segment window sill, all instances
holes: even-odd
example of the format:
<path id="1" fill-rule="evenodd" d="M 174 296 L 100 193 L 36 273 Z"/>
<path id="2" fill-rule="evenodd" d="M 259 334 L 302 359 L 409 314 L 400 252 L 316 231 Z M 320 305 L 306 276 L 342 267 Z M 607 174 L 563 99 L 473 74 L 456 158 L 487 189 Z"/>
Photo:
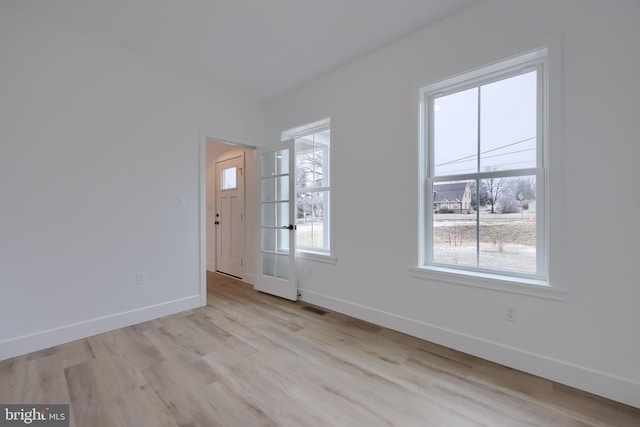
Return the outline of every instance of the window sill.
<path id="1" fill-rule="evenodd" d="M 436 280 L 465 286 L 469 286 L 538 297 L 542 298 L 562 301 L 566 299 L 567 293 L 565 289 L 549 285 L 546 281 L 513 277 L 509 277 L 491 274 L 472 272 L 462 272 L 458 270 L 436 267 L 425 267 L 410 268 L 410 275 L 415 278 Z"/>
<path id="2" fill-rule="evenodd" d="M 301 259 L 332 264 L 337 264 L 337 257 L 332 256 L 327 254 L 314 252 L 304 251 L 296 251 L 296 258 Z"/>

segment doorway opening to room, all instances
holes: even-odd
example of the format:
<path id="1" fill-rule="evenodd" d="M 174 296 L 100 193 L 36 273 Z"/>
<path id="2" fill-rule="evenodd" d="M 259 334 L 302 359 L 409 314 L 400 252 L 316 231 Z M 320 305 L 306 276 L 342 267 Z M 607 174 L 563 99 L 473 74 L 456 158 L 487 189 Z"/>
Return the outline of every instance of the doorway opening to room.
<path id="1" fill-rule="evenodd" d="M 255 163 L 255 148 L 221 142 L 207 137 L 206 144 L 206 177 L 205 181 L 206 191 L 206 270 L 226 275 L 249 283 L 253 283 L 253 240 L 249 228 L 251 224 L 253 204 L 251 200 L 255 191 L 253 182 Z"/>

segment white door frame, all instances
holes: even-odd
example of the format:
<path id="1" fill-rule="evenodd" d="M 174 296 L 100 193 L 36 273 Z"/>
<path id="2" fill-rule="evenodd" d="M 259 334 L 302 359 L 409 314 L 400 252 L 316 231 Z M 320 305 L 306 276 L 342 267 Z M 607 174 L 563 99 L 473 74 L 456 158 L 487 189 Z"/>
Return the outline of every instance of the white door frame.
<path id="1" fill-rule="evenodd" d="M 211 140 L 241 147 L 256 149 L 257 146 L 237 138 L 231 137 L 212 131 L 205 129 L 199 129 L 199 136 L 199 201 L 199 278 L 200 284 L 199 288 L 200 306 L 206 306 L 207 302 L 207 270 L 206 247 L 206 240 L 207 236 L 206 229 L 206 211 L 207 207 L 206 200 L 206 150 L 207 140 Z M 246 234 L 246 220 L 245 222 L 245 236 Z"/>

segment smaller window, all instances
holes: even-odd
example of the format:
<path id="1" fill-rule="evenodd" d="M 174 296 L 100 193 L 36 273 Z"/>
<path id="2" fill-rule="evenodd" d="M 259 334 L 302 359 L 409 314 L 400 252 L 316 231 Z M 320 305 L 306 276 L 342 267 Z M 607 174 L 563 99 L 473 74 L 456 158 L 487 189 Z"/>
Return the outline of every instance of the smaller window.
<path id="1" fill-rule="evenodd" d="M 231 168 L 223 169 L 221 173 L 221 187 L 220 185 L 221 190 L 228 190 L 237 188 L 237 168 L 235 166 Z"/>
<path id="2" fill-rule="evenodd" d="M 296 204 L 297 244 L 299 249 L 320 252 L 329 252 L 330 248 L 329 220 L 330 188 L 329 159 L 330 129 L 324 130 L 296 138 Z"/>
<path id="3" fill-rule="evenodd" d="M 324 258 L 330 257 L 332 249 L 331 237 L 331 157 L 330 153 L 331 135 L 329 120 L 328 119 L 282 132 L 282 140 L 295 139 L 295 156 L 296 226 L 297 232 L 296 239 L 297 251 L 303 254 L 307 254 L 311 257 L 318 255 Z"/>

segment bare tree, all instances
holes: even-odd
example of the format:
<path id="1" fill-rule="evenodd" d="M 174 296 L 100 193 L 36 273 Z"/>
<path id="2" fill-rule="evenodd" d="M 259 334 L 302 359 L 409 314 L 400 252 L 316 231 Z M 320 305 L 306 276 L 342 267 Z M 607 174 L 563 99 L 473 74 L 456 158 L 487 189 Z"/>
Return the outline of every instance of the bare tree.
<path id="1" fill-rule="evenodd" d="M 501 200 L 506 199 L 510 195 L 513 184 L 512 180 L 508 178 L 489 178 L 481 181 L 483 189 L 486 194 L 486 200 L 491 207 L 491 213 L 495 213 L 495 209 Z"/>
<path id="2" fill-rule="evenodd" d="M 523 200 L 536 200 L 536 185 L 535 176 L 526 176 L 518 178 L 517 183 L 516 182 L 515 194 L 522 194 Z"/>
<path id="3" fill-rule="evenodd" d="M 298 209 L 297 216 L 300 218 L 305 218 L 309 215 L 320 215 L 323 209 L 322 199 L 318 193 L 313 191 L 314 188 L 322 187 L 324 178 L 324 156 L 322 151 L 311 151 L 297 155 L 296 164 L 296 180 L 297 188 L 309 189 L 309 192 L 298 193 Z"/>

